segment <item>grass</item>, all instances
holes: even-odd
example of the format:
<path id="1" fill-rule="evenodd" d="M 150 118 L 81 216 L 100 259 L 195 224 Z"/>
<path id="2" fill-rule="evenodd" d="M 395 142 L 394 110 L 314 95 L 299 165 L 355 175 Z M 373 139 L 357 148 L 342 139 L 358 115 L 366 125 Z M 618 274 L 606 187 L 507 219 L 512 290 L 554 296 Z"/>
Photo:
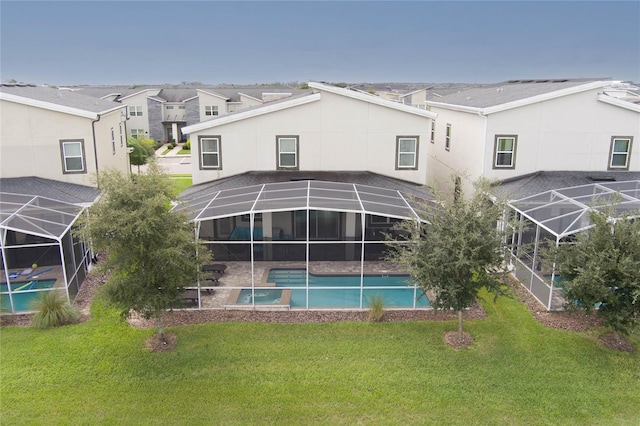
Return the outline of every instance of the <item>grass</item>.
<path id="1" fill-rule="evenodd" d="M 160 155 L 166 155 L 174 148 L 168 147 L 170 148 L 165 149 Z"/>
<path id="2" fill-rule="evenodd" d="M 170 179 L 175 183 L 177 192 L 178 194 L 188 187 L 192 185 L 192 174 L 174 174 L 170 175 Z"/>
<path id="3" fill-rule="evenodd" d="M 457 351 L 444 344 L 443 332 L 456 329 L 456 321 L 440 322 L 303 324 L 263 324 L 225 323 L 182 326 L 167 330 L 178 335 L 178 346 L 173 353 L 150 353 L 143 344 L 155 331 L 133 329 L 99 303 L 93 303 L 93 321 L 44 331 L 30 328 L 4 327 L 2 331 L 0 374 L 3 424 L 462 424 L 638 424 L 640 420 L 640 361 L 638 355 L 608 350 L 596 345 L 596 332 L 574 333 L 548 329 L 533 320 L 530 313 L 516 300 L 501 299 L 495 304 L 482 300 L 489 317 L 465 322 L 465 330 L 474 335 L 475 343 L 470 348 Z"/>
<path id="4" fill-rule="evenodd" d="M 181 155 L 190 155 L 191 151 L 192 150 L 186 149 L 182 148 L 184 149 L 182 149 L 176 154 Z"/>

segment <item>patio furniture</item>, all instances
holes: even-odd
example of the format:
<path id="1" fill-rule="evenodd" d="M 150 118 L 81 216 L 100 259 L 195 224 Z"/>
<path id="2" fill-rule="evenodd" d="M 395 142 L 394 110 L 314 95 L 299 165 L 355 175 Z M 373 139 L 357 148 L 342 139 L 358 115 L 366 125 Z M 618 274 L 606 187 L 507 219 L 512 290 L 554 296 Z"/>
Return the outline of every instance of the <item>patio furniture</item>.
<path id="1" fill-rule="evenodd" d="M 185 301 L 190 301 L 195 304 L 198 304 L 198 290 L 192 289 L 188 289 L 190 290 L 185 290 L 185 292 L 180 295 L 179 299 Z"/>
<path id="2" fill-rule="evenodd" d="M 219 278 L 223 275 L 220 273 L 216 272 L 212 272 L 212 273 L 206 276 L 206 281 L 212 281 L 214 284 L 215 285 L 219 284 Z"/>
<path id="3" fill-rule="evenodd" d="M 227 265 L 223 264 L 208 264 L 210 265 L 205 265 L 202 267 L 202 271 L 205 272 L 212 272 L 221 274 L 225 274 L 224 273 L 227 268 Z"/>

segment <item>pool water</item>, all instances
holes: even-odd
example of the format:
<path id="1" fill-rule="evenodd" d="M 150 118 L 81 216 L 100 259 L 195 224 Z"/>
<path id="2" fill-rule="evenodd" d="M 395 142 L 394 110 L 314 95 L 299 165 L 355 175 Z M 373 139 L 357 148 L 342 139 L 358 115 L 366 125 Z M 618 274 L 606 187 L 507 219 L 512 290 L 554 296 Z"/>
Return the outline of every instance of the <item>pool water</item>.
<path id="1" fill-rule="evenodd" d="M 41 292 L 33 290 L 50 289 L 56 284 L 56 279 L 51 279 L 49 280 L 13 281 L 11 282 L 10 286 L 12 290 L 11 297 L 13 300 L 15 311 L 27 311 L 32 309 L 31 306 L 34 300 L 37 300 Z M 0 283 L 1 300 L 0 311 L 5 312 L 11 312 L 10 297 L 8 293 L 8 286 L 6 282 Z"/>
<path id="2" fill-rule="evenodd" d="M 281 300 L 282 294 L 282 290 L 278 290 L 259 288 L 254 289 L 254 300 L 252 300 L 252 289 L 245 289 L 241 290 L 237 299 L 236 303 L 241 304 L 279 304 Z"/>
<path id="3" fill-rule="evenodd" d="M 360 307 L 360 275 L 321 275 L 309 274 L 309 307 Z M 409 284 L 409 275 L 365 275 L 363 281 L 363 306 L 368 306 L 368 301 L 377 294 L 383 297 L 385 307 L 413 307 L 415 302 L 416 307 L 426 307 L 430 305 L 429 300 L 420 289 L 415 290 Z M 283 269 L 275 268 L 270 270 L 267 281 L 274 284 L 278 287 L 292 287 L 290 307 L 306 307 L 306 269 Z M 317 287 L 335 287 L 328 289 Z M 295 289 L 295 287 L 303 287 L 303 289 Z"/>

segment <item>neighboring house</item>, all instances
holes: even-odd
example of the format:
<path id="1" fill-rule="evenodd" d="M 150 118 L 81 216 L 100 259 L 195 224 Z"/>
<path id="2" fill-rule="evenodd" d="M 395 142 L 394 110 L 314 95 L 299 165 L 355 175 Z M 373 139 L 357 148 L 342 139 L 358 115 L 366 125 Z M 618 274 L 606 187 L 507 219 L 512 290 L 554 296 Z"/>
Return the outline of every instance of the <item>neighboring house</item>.
<path id="1" fill-rule="evenodd" d="M 2 268 L 0 275 L 1 311 L 5 313 L 30 311 L 33 300 L 44 291 L 62 290 L 69 301 L 73 300 L 86 276 L 92 257 L 89 246 L 73 233 L 74 225 L 98 196 L 96 176 L 107 167 L 129 173 L 129 166 L 126 142 L 126 109 L 124 105 L 67 91 L 26 85 L 1 85 L 0 90 L 0 210 L 2 214 L 0 219 Z"/>
<path id="2" fill-rule="evenodd" d="M 426 105 L 427 89 L 421 89 L 412 91 L 408 93 L 400 95 L 399 99 L 403 104 L 412 106 L 423 109 L 426 109 Z"/>
<path id="3" fill-rule="evenodd" d="M 129 168 L 126 140 L 126 110 L 124 105 L 71 92 L 46 87 L 2 85 L 0 89 L 1 120 L 0 137 L 0 177 L 7 178 L 33 176 L 81 185 L 96 186 L 95 176 L 106 167 L 128 172 Z"/>
<path id="4" fill-rule="evenodd" d="M 621 171 L 640 171 L 640 105 L 629 101 L 634 93 L 625 90 L 623 96 L 617 88 L 617 82 L 612 81 L 563 79 L 559 80 L 517 80 L 463 91 L 427 101 L 430 110 L 439 114 L 428 145 L 429 184 L 433 186 L 445 186 L 451 173 L 465 173 L 462 183 L 466 189 L 470 189 L 470 183 L 481 176 L 497 180 L 513 179 L 542 171 L 575 171 L 615 173 Z"/>
<path id="5" fill-rule="evenodd" d="M 251 171 L 297 170 L 304 171 L 368 171 L 419 184 L 425 184 L 428 170 L 426 148 L 434 113 L 390 101 L 371 95 L 318 83 L 309 83 L 316 93 L 289 98 L 186 127 L 182 130 L 188 134 L 192 142 L 193 180 L 196 184 Z"/>
<path id="6" fill-rule="evenodd" d="M 162 142 L 167 142 L 172 140 L 185 141 L 186 137 L 182 133 L 182 128 L 223 115 L 294 95 L 310 92 L 286 87 L 257 86 L 233 88 L 203 87 L 186 87 L 150 87 L 146 88 L 108 87 L 81 87 L 63 89 L 91 96 L 123 103 L 127 106 L 129 115 L 128 136 L 147 138 Z"/>

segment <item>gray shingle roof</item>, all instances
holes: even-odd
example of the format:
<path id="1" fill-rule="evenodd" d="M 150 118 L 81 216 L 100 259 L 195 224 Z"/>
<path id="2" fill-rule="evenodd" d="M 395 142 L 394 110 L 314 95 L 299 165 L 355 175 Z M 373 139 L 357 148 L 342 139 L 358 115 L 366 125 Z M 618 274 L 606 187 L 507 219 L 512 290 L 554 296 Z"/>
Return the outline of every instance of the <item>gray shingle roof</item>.
<path id="1" fill-rule="evenodd" d="M 591 184 L 599 182 L 623 181 L 636 180 L 640 179 L 640 172 L 612 171 L 607 172 L 571 171 L 543 171 L 526 175 L 500 182 L 494 187 L 494 192 L 497 196 L 506 198 L 510 200 L 515 200 L 541 193 L 549 190 Z"/>
<path id="2" fill-rule="evenodd" d="M 499 105 L 565 89 L 582 85 L 597 81 L 603 81 L 608 79 L 550 79 L 546 80 L 513 80 L 484 87 L 474 88 L 432 99 L 433 102 L 479 108 L 484 108 Z"/>
<path id="3" fill-rule="evenodd" d="M 168 102 L 181 102 L 185 100 L 196 96 L 197 94 L 196 89 L 192 89 L 182 88 L 178 89 L 170 88 L 163 88 L 156 97 L 163 99 Z"/>
<path id="4" fill-rule="evenodd" d="M 98 198 L 99 192 L 97 188 L 81 185 L 68 183 L 37 177 L 0 178 L 0 191 L 8 193 L 37 196 L 41 196 L 69 203 L 79 204 L 92 203 Z"/>
<path id="5" fill-rule="evenodd" d="M 340 182 L 366 185 L 380 188 L 396 190 L 419 199 L 433 200 L 433 195 L 427 187 L 413 183 L 365 171 L 337 171 L 333 172 L 323 171 L 253 171 L 233 176 L 192 186 L 184 190 L 180 195 L 183 200 L 187 200 L 193 197 L 199 197 L 209 193 L 214 194 L 220 190 L 240 188 L 268 183 L 307 180 L 313 180 L 333 182 Z"/>
<path id="6" fill-rule="evenodd" d="M 122 104 L 66 90 L 62 90 L 41 86 L 0 85 L 0 92 L 35 100 L 73 108 L 94 113 L 101 113 L 122 106 Z"/>

